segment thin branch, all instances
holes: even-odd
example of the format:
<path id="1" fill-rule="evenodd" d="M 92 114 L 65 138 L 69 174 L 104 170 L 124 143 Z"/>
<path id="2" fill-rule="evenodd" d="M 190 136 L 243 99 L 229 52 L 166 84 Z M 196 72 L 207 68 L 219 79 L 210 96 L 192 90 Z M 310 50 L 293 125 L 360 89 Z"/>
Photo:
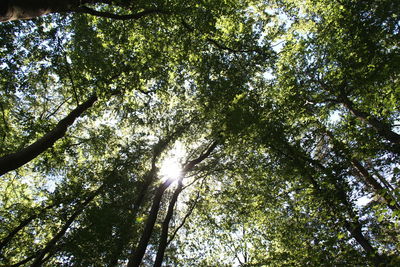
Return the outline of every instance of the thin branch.
<path id="1" fill-rule="evenodd" d="M 206 41 L 207 41 L 213 45 L 217 48 L 221 50 L 224 50 L 233 53 L 248 53 L 255 52 L 259 53 L 262 51 L 252 50 L 240 50 L 234 49 L 225 45 L 210 37 L 206 37 Z M 190 32 L 195 32 L 195 28 L 188 24 L 186 21 L 182 20 L 181 21 L 182 25 Z"/>
<path id="2" fill-rule="evenodd" d="M 48 109 L 48 106 L 49 98 L 46 96 L 47 88 L 46 84 L 43 81 L 42 84 L 43 88 L 44 86 L 45 91 L 43 93 L 44 103 L 42 105 L 42 111 L 39 116 L 39 120 L 43 120 L 43 118 Z"/>
<path id="3" fill-rule="evenodd" d="M 8 133 L 9 127 L 7 121 L 5 117 L 5 111 L 3 105 L 4 104 L 0 102 L 0 106 L 2 113 L 2 118 L 4 123 L 5 129 L 3 139 L 4 141 L 7 135 L 7 131 Z"/>
<path id="4" fill-rule="evenodd" d="M 71 85 L 74 95 L 77 106 L 79 105 L 79 100 L 75 84 L 72 74 L 70 66 L 67 59 L 67 55 L 61 43 L 61 41 L 59 37 L 57 40 L 59 49 L 62 51 L 65 62 L 66 69 L 69 80 L 70 78 Z"/>
<path id="5" fill-rule="evenodd" d="M 65 54 L 66 65 L 67 73 L 71 83 L 71 85 L 74 95 L 75 100 L 77 105 L 79 105 L 79 100 L 78 96 L 77 91 L 74 80 L 72 76 L 71 70 L 69 64 L 68 64 L 66 55 Z"/>
<path id="6" fill-rule="evenodd" d="M 154 93 L 158 90 L 153 90 L 145 91 L 142 89 L 138 88 L 137 90 L 142 93 L 146 95 L 147 96 L 150 94 Z"/>
<path id="7" fill-rule="evenodd" d="M 229 244 L 228 243 L 227 247 L 235 256 L 235 257 L 238 261 L 241 267 L 244 264 L 241 260 L 237 252 L 238 248 L 233 245 L 228 245 L 230 244 L 234 244 L 235 243 L 231 236 L 229 235 L 224 235 L 227 237 L 228 241 Z"/>
<path id="8" fill-rule="evenodd" d="M 200 176 L 199 176 L 191 182 L 182 188 L 185 189 L 191 186 L 197 182 L 201 179 L 202 179 L 208 176 L 208 173 L 204 174 Z"/>
<path id="9" fill-rule="evenodd" d="M 21 221 L 18 226 L 13 229 L 7 236 L 0 241 L 0 251 L 9 244 L 15 235 L 21 230 L 29 224 L 34 220 L 40 216 L 48 210 L 56 206 L 58 204 L 52 204 L 45 207 L 40 211 L 37 213 L 36 213 Z"/>
<path id="10" fill-rule="evenodd" d="M 237 50 L 229 47 L 221 43 L 220 43 L 214 39 L 208 37 L 205 39 L 216 47 L 221 50 L 225 50 L 230 52 L 233 53 L 245 53 L 254 52 L 256 51 L 246 50 Z"/>
<path id="11" fill-rule="evenodd" d="M 22 265 L 30 261 L 36 257 L 39 253 L 39 251 L 37 252 L 36 253 L 31 255 L 24 259 L 20 261 L 19 262 L 12 265 L 9 267 L 17 267 Z"/>
<path id="12" fill-rule="evenodd" d="M 155 8 L 149 9 L 133 14 L 121 15 L 107 12 L 99 11 L 96 10 L 85 6 L 81 6 L 81 7 L 76 8 L 72 11 L 79 13 L 83 13 L 88 14 L 99 17 L 120 20 L 137 20 L 148 15 L 155 14 L 170 14 L 171 12 L 164 10 Z"/>
<path id="13" fill-rule="evenodd" d="M 70 97 L 69 97 L 66 99 L 53 110 L 50 114 L 46 116 L 46 119 L 48 119 L 52 116 L 55 115 L 62 106 L 72 98 Z"/>
<path id="14" fill-rule="evenodd" d="M 197 195 L 192 206 L 191 206 L 186 214 L 182 220 L 182 221 L 178 227 L 176 228 L 167 242 L 167 247 L 172 242 L 175 237 L 177 233 L 184 225 L 186 221 L 190 216 L 194 210 L 194 209 L 197 204 L 200 197 L 200 190 L 199 192 L 198 190 Z"/>
<path id="15" fill-rule="evenodd" d="M 39 250 L 33 253 L 33 254 L 18 262 L 9 266 L 10 267 L 17 267 L 23 265 L 38 256 L 41 250 Z M 48 254 L 41 262 L 41 264 L 42 264 L 53 256 L 55 252 L 56 252 L 58 248 L 59 250 L 59 246 L 55 246 L 55 247 L 53 252 Z"/>

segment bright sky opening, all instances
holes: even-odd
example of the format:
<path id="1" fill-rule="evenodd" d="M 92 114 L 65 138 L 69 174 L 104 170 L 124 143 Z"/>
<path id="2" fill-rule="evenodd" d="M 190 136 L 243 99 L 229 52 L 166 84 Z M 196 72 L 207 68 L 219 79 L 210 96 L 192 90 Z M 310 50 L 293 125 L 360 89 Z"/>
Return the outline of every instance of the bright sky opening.
<path id="1" fill-rule="evenodd" d="M 183 143 L 177 142 L 162 162 L 161 165 L 160 169 L 159 174 L 163 181 L 167 180 L 168 179 L 172 179 L 176 180 L 179 179 L 182 173 L 182 167 L 181 163 L 184 159 L 186 152 L 182 144 Z"/>

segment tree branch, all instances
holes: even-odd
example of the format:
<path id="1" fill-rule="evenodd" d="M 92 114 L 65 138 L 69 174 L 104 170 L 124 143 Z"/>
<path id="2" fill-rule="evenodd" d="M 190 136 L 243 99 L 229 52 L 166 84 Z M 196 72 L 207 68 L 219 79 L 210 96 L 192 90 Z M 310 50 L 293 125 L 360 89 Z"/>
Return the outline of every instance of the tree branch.
<path id="1" fill-rule="evenodd" d="M 52 204 L 45 207 L 40 211 L 39 212 L 32 215 L 20 222 L 18 226 L 13 229 L 5 238 L 0 241 L 0 252 L 4 247 L 8 245 L 13 238 L 19 231 L 25 227 L 34 220 L 40 216 L 47 211 L 47 210 L 52 208 L 58 204 Z"/>
<path id="2" fill-rule="evenodd" d="M 200 191 L 198 191 L 196 197 L 192 206 L 191 206 L 186 214 L 182 220 L 182 221 L 178 227 L 176 228 L 167 242 L 167 248 L 171 242 L 172 242 L 175 237 L 177 233 L 184 225 L 187 219 L 189 218 L 198 202 L 198 201 L 200 197 Z"/>
<path id="3" fill-rule="evenodd" d="M 62 238 L 76 218 L 80 215 L 92 200 L 104 189 L 105 185 L 106 184 L 102 184 L 98 189 L 93 192 L 87 197 L 83 203 L 79 204 L 79 205 L 73 213 L 68 219 L 62 227 L 60 231 L 56 234 L 54 236 L 39 253 L 35 258 L 35 259 L 31 266 L 34 267 L 40 267 L 44 258 L 45 258 L 46 254 L 50 252 L 56 245 L 58 241 Z"/>
<path id="4" fill-rule="evenodd" d="M 55 142 L 63 137 L 68 129 L 75 121 L 80 116 L 95 103 L 98 99 L 96 95 L 91 95 L 85 102 L 78 106 L 73 110 L 65 117 L 61 120 L 58 123 L 53 129 L 40 138 L 35 142 L 19 151 L 0 157 L 0 176 L 12 170 L 14 170 L 22 166 L 30 161 L 54 145 Z"/>
<path id="5" fill-rule="evenodd" d="M 207 149 L 207 151 L 198 157 L 198 158 L 188 162 L 183 169 L 183 175 L 184 175 L 188 172 L 192 170 L 194 166 L 200 163 L 209 156 L 214 149 L 215 149 L 218 144 L 218 142 L 216 141 L 214 141 L 211 146 Z"/>
<path id="6" fill-rule="evenodd" d="M 206 37 L 206 41 L 207 41 L 213 45 L 218 49 L 227 51 L 231 53 L 250 53 L 252 52 L 263 53 L 262 51 L 254 50 L 240 50 L 229 47 L 225 45 L 210 37 Z M 183 19 L 181 22 L 184 27 L 190 32 L 195 32 L 195 28 L 194 28 L 185 21 Z"/>
<path id="7" fill-rule="evenodd" d="M 171 12 L 164 10 L 155 8 L 149 9 L 133 14 L 121 15 L 108 12 L 98 11 L 94 9 L 84 6 L 80 6 L 71 11 L 73 11 L 77 13 L 81 13 L 88 14 L 99 17 L 120 20 L 137 20 L 145 16 L 153 14 L 170 14 Z"/>

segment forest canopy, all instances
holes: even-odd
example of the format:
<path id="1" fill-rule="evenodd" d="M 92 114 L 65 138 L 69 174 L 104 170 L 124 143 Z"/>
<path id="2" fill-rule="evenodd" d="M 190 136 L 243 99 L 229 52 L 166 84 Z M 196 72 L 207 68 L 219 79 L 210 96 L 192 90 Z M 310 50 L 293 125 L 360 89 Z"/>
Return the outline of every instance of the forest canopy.
<path id="1" fill-rule="evenodd" d="M 226 0 L 222 1 L 146 0 L 14 0 L 0 3 L 0 266 L 326 266 L 400 266 L 400 4 L 390 0 Z"/>

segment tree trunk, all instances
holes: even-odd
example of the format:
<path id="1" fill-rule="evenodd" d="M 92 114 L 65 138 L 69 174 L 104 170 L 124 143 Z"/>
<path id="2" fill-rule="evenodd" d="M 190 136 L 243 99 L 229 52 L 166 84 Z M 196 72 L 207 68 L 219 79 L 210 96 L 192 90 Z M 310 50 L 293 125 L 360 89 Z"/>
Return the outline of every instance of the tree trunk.
<path id="1" fill-rule="evenodd" d="M 121 235 L 121 237 L 118 241 L 116 250 L 113 254 L 111 258 L 109 266 L 113 267 L 118 265 L 118 260 L 123 251 L 124 247 L 129 241 L 133 233 L 133 223 L 136 218 L 138 212 L 143 203 L 149 188 L 153 183 L 157 175 L 158 169 L 156 165 L 157 160 L 167 147 L 170 144 L 185 131 L 186 127 L 182 126 L 172 133 L 165 138 L 160 140 L 157 144 L 154 145 L 153 150 L 152 165 L 151 169 L 145 176 L 140 190 L 136 199 L 135 200 L 132 211 L 132 214 L 129 220 L 129 225 L 126 226 Z"/>
<path id="2" fill-rule="evenodd" d="M 389 208 L 393 210 L 399 210 L 396 199 L 391 196 L 389 192 L 385 192 L 385 190 L 383 187 L 368 171 L 358 160 L 354 159 L 349 151 L 345 146 L 345 145 L 336 139 L 331 131 L 328 130 L 323 127 L 324 132 L 329 138 L 332 142 L 333 148 L 336 154 L 338 154 L 345 158 L 346 161 L 357 171 L 364 181 L 365 186 L 372 189 L 376 195 L 383 199 L 386 203 Z M 394 201 L 396 204 L 392 205 L 391 203 Z"/>
<path id="3" fill-rule="evenodd" d="M 362 231 L 362 227 L 361 223 L 356 222 L 354 226 L 347 221 L 345 223 L 345 227 L 347 230 L 351 235 L 364 250 L 375 266 L 386 266 L 386 260 L 380 255 L 377 252 L 363 234 Z"/>
<path id="4" fill-rule="evenodd" d="M 323 193 L 321 188 L 318 188 L 317 191 L 319 190 L 319 195 L 322 195 L 329 208 L 335 213 L 343 224 L 346 229 L 350 234 L 357 242 L 363 249 L 367 254 L 370 260 L 377 266 L 380 264 L 384 264 L 383 258 L 377 253 L 376 249 L 372 246 L 370 242 L 364 235 L 361 230 L 362 229 L 362 225 L 347 198 L 346 193 L 342 185 L 336 181 L 332 174 L 327 171 L 322 165 L 318 164 L 318 168 L 322 170 L 328 177 L 330 181 L 334 186 L 334 194 L 337 200 L 343 205 L 351 219 L 351 222 L 339 213 L 341 211 L 336 209 L 336 205 L 331 199 L 326 197 L 326 194 Z"/>
<path id="5" fill-rule="evenodd" d="M 399 148 L 400 142 L 400 135 L 392 131 L 390 125 L 377 119 L 369 114 L 354 107 L 354 104 L 350 101 L 348 97 L 341 95 L 338 99 L 353 115 L 372 126 L 378 133 L 382 137 L 391 142 L 394 146 L 394 152 L 400 154 Z"/>
<path id="6" fill-rule="evenodd" d="M 17 152 L 9 154 L 0 158 L 0 176 L 8 172 L 16 169 L 22 166 L 30 161 L 54 145 L 55 142 L 64 136 L 69 126 L 73 124 L 77 118 L 81 116 L 83 112 L 90 108 L 97 100 L 97 96 L 93 95 L 86 101 L 80 105 L 67 115 L 65 118 L 58 122 L 54 129 L 53 129 L 38 140 L 32 144 L 24 148 Z"/>
<path id="7" fill-rule="evenodd" d="M 127 267 L 139 267 L 141 263 L 143 258 L 155 224 L 159 210 L 162 197 L 165 191 L 170 185 L 174 181 L 169 179 L 158 187 L 155 193 L 152 206 L 143 231 L 141 238 L 137 247 L 132 253 L 129 259 Z M 205 160 L 217 146 L 216 140 L 207 150 L 207 151 L 198 157 L 198 158 L 188 162 L 183 169 L 182 173 L 182 177 L 192 170 L 198 164 Z"/>
<path id="8" fill-rule="evenodd" d="M 39 253 L 32 264 L 31 267 L 40 267 L 42 263 L 42 261 L 48 252 L 49 252 L 54 248 L 57 243 L 64 235 L 70 226 L 75 220 L 83 211 L 88 204 L 97 196 L 104 187 L 104 185 L 100 187 L 95 191 L 89 195 L 84 202 L 79 205 L 75 211 L 65 223 L 61 229 L 46 245 Z"/>
<path id="9" fill-rule="evenodd" d="M 183 185 L 182 183 L 182 179 L 180 179 L 179 182 L 178 186 L 175 191 L 169 204 L 166 216 L 163 222 L 162 227 L 162 231 L 159 243 L 159 245 L 154 265 L 154 267 L 161 267 L 162 261 L 163 263 L 164 253 L 165 251 L 168 243 L 168 239 L 169 225 L 173 215 L 175 205 L 177 201 L 178 197 L 182 190 Z"/>
<path id="10" fill-rule="evenodd" d="M 113 254 L 111 258 L 109 267 L 118 266 L 118 262 L 120 255 L 121 255 L 125 245 L 128 243 L 132 235 L 133 231 L 132 227 L 140 208 L 142 206 L 145 197 L 147 193 L 148 189 L 153 182 L 156 176 L 157 168 L 153 169 L 147 174 L 141 189 L 139 192 L 138 196 L 135 201 L 133 208 L 131 217 L 129 219 L 129 225 L 126 225 L 125 229 L 122 229 L 121 237 L 118 241 L 116 250 Z"/>
<path id="11" fill-rule="evenodd" d="M 374 247 L 370 243 L 368 239 L 364 236 L 361 230 L 363 225 L 359 221 L 351 205 L 348 201 L 345 190 L 330 171 L 325 168 L 321 163 L 311 158 L 304 152 L 300 149 L 296 149 L 288 143 L 286 145 L 288 153 L 286 155 L 292 158 L 296 164 L 296 168 L 300 169 L 304 176 L 311 184 L 315 192 L 316 196 L 321 198 L 326 203 L 326 207 L 332 211 L 343 224 L 346 229 L 350 234 L 365 251 L 370 259 L 375 265 L 384 264 L 385 262 L 384 258 L 378 254 Z M 321 188 L 318 182 L 314 177 L 315 172 L 317 169 L 325 174 L 334 187 L 332 193 L 335 199 L 339 201 L 345 208 L 352 221 L 350 222 L 343 215 L 341 211 L 337 209 L 337 204 L 329 197 L 327 195 L 323 188 Z"/>
<path id="12" fill-rule="evenodd" d="M 55 203 L 44 208 L 38 213 L 32 215 L 27 218 L 21 222 L 20 222 L 18 226 L 13 229 L 0 243 L 0 253 L 4 247 L 8 245 L 8 244 L 13 238 L 16 234 L 30 223 L 35 219 L 39 217 L 40 215 L 44 213 L 49 209 L 57 205 Z"/>
<path id="13" fill-rule="evenodd" d="M 140 264 L 143 258 L 149 241 L 155 224 L 160 207 L 160 205 L 164 191 L 165 191 L 173 181 L 168 179 L 168 180 L 159 186 L 156 191 L 154 197 L 152 206 L 143 231 L 142 236 L 137 247 L 134 252 L 129 258 L 128 267 L 136 267 L 140 266 Z"/>
<path id="14" fill-rule="evenodd" d="M 0 21 L 8 21 L 24 19 L 30 19 L 41 16 L 51 13 L 58 12 L 65 12 L 77 7 L 81 4 L 90 1 L 68 0 L 2 0 L 0 7 Z"/>

